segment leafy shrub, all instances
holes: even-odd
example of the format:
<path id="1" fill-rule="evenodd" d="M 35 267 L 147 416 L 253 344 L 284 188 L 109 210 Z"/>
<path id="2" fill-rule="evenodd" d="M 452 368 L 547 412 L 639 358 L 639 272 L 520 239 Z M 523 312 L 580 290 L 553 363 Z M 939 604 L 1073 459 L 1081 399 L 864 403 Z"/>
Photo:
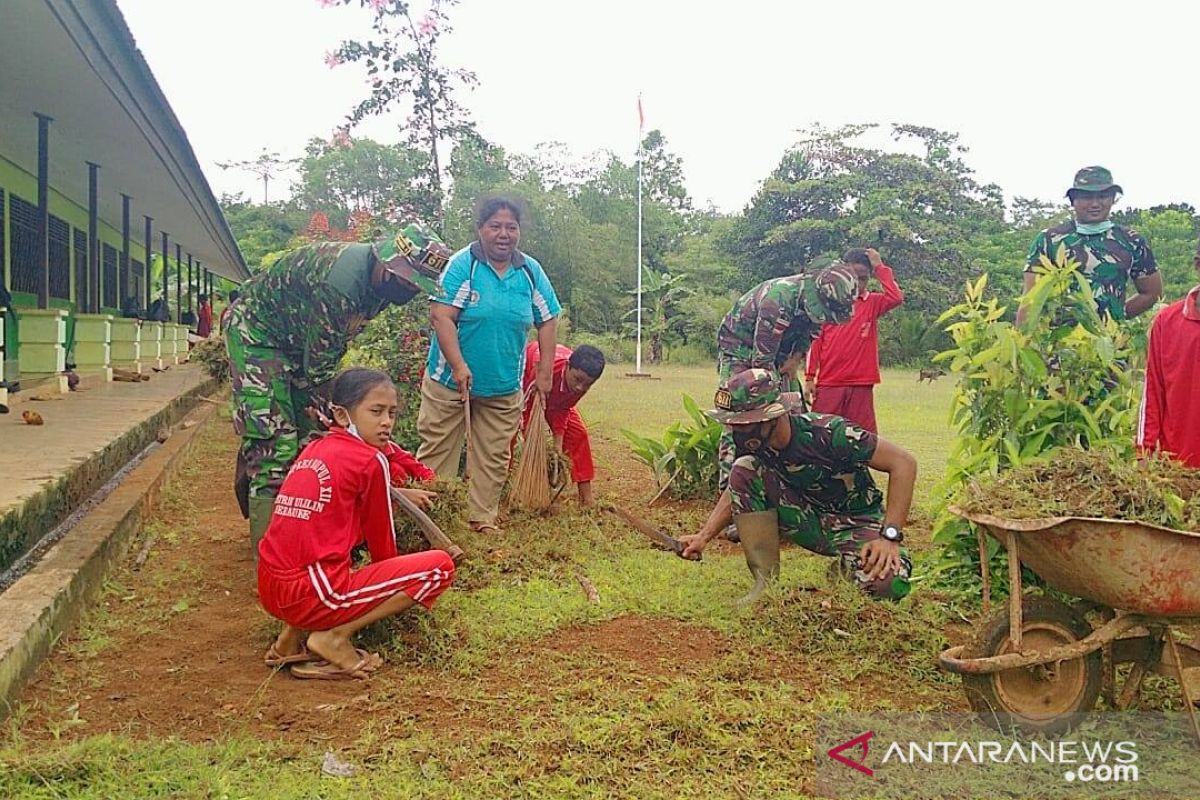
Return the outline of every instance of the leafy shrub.
<path id="1" fill-rule="evenodd" d="M 715 497 L 718 486 L 718 446 L 723 429 L 722 425 L 706 416 L 691 397 L 684 394 L 681 399 L 690 421 L 673 423 L 664 433 L 661 440 L 644 437 L 625 429 L 621 432 L 631 443 L 636 458 L 651 468 L 657 485 L 660 489 L 668 485 L 667 493 L 676 498 Z"/>
<path id="2" fill-rule="evenodd" d="M 941 547 L 940 580 L 952 587 L 974 591 L 979 582 L 977 542 L 971 526 L 947 509 L 962 497 L 963 486 L 975 475 L 996 473 L 1025 464 L 1056 448 L 1111 449 L 1115 458 L 1131 458 L 1137 398 L 1129 366 L 1135 354 L 1126 325 L 1100 317 L 1087 280 L 1073 261 L 1060 259 L 1056 265 L 1044 261 L 1035 284 L 1022 299 L 1028 314 L 1022 326 L 1003 320 L 1006 310 L 995 298 L 985 298 L 988 275 L 967 286 L 965 300 L 941 315 L 955 344 L 933 360 L 946 364 L 958 381 L 952 408 L 952 425 L 959 431 L 937 499 L 933 541 Z M 1003 572 L 997 572 L 995 586 L 1004 587 Z M 991 560 L 994 573 L 1004 561 Z M 989 539 L 992 555 L 1000 546 Z"/>

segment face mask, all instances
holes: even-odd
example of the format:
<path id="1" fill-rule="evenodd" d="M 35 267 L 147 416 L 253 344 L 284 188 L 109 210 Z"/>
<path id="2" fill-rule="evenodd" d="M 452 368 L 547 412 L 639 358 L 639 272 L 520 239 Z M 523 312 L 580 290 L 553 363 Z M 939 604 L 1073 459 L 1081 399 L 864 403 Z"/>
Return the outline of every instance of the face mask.
<path id="1" fill-rule="evenodd" d="M 750 432 L 733 432 L 733 439 L 736 453 L 754 453 L 761 449 L 765 443 L 757 429 Z"/>
<path id="2" fill-rule="evenodd" d="M 358 438 L 362 438 L 355 424 L 351 421 L 347 427 L 346 430 L 348 433 Z"/>
<path id="3" fill-rule="evenodd" d="M 383 298 L 391 303 L 398 305 L 404 305 L 421 291 L 416 287 L 400 281 L 396 276 L 389 274 L 385 278 L 383 284 L 376 288 L 376 292 Z"/>
<path id="4" fill-rule="evenodd" d="M 1106 220 L 1102 222 L 1083 224 L 1076 222 L 1075 226 L 1078 233 L 1086 235 L 1093 235 L 1105 233 L 1111 229 L 1114 223 L 1110 220 Z"/>

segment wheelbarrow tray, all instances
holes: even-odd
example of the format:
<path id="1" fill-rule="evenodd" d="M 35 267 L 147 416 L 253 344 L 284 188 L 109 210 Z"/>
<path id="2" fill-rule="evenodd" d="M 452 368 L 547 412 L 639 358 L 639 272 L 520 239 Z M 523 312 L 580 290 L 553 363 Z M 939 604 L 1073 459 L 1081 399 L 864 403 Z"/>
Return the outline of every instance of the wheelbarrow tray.
<path id="1" fill-rule="evenodd" d="M 1200 533 L 1178 530 L 1142 522 L 1099 518 L 1065 517 L 1013 520 L 951 508 L 952 512 L 979 525 L 1003 545 L 1009 532 L 1017 537 L 1021 562 L 1054 588 L 1104 606 L 1159 617 L 1200 617 Z"/>

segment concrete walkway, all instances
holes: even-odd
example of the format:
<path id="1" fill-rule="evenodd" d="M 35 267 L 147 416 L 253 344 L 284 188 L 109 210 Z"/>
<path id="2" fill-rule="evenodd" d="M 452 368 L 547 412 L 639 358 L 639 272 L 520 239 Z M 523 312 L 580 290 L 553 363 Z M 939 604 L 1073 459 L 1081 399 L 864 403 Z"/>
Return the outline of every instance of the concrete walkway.
<path id="1" fill-rule="evenodd" d="M 157 438 L 159 426 L 165 430 L 196 402 L 193 396 L 203 388 L 210 389 L 214 386 L 199 364 L 177 365 L 162 373 L 151 373 L 151 380 L 137 383 L 86 381 L 81 390 L 41 402 L 26 398 L 12 406 L 11 414 L 0 416 L 0 569 L 87 498 L 118 469 Z M 27 425 L 22 422 L 22 411 L 36 412 L 44 419 L 44 425 Z"/>

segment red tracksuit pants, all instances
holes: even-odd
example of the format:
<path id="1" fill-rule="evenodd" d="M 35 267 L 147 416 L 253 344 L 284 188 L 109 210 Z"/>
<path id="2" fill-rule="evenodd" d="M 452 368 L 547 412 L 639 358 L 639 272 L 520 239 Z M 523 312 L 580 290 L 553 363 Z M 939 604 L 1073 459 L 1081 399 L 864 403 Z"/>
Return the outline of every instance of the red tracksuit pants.
<path id="1" fill-rule="evenodd" d="M 437 597 L 452 584 L 455 574 L 455 565 L 447 553 L 438 549 L 388 558 L 351 571 L 349 560 L 337 563 L 319 562 L 296 570 L 275 572 L 260 560 L 258 570 L 258 591 L 261 603 L 268 613 L 294 627 L 305 630 L 328 630 L 355 620 L 401 592 L 430 609 Z"/>

